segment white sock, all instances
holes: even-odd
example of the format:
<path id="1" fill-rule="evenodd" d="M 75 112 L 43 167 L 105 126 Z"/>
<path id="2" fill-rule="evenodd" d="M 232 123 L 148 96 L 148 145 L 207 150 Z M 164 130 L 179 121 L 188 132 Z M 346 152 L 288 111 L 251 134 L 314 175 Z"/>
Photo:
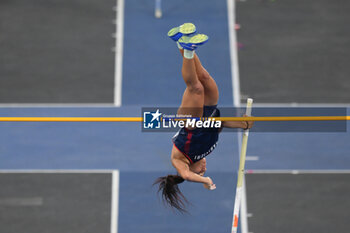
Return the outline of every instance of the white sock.
<path id="1" fill-rule="evenodd" d="M 194 56 L 195 51 L 193 49 L 192 51 L 190 50 L 184 49 L 184 57 L 188 59 L 192 59 Z"/>
<path id="2" fill-rule="evenodd" d="M 177 42 L 176 43 L 179 49 L 183 49 L 183 47 L 179 44 L 181 43 Z"/>

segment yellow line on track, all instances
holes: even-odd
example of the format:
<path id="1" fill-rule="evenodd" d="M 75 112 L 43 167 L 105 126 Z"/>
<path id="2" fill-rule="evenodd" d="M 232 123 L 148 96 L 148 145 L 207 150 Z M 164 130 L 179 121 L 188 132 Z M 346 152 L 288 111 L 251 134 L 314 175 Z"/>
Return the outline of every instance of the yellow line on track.
<path id="1" fill-rule="evenodd" d="M 0 122 L 142 122 L 144 118 L 140 117 L 0 117 Z M 282 117 L 226 117 L 208 118 L 210 119 L 224 121 L 345 121 L 350 120 L 350 116 L 286 116 Z M 207 117 L 203 119 L 208 119 Z"/>

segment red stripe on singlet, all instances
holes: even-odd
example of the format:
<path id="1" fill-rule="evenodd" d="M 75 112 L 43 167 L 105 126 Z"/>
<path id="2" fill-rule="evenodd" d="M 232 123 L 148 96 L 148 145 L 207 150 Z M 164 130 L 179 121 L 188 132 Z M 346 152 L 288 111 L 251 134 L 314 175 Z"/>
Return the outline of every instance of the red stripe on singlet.
<path id="1" fill-rule="evenodd" d="M 189 154 L 190 147 L 192 135 L 193 135 L 192 131 L 188 130 L 185 131 L 188 133 L 186 143 L 185 141 L 184 150 L 185 154 Z"/>
<path id="2" fill-rule="evenodd" d="M 192 165 L 193 163 L 193 162 L 190 157 L 180 150 L 175 144 L 176 143 L 173 144 L 175 148 L 189 160 Z"/>

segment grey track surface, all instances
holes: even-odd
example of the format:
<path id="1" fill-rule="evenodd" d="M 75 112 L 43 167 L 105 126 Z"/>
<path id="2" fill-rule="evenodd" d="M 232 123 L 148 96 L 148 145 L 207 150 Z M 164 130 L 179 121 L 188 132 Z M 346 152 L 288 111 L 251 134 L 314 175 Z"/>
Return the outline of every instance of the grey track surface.
<path id="1" fill-rule="evenodd" d="M 243 95 L 248 95 L 254 98 L 255 102 L 266 103 L 282 103 L 286 102 L 309 103 L 350 103 L 350 97 L 350 68 L 348 64 L 350 59 L 350 32 L 349 28 L 350 16 L 350 1 L 344 0 L 337 0 L 333 1 L 325 0 L 302 1 L 288 0 L 251 0 L 247 1 L 237 1 L 237 22 L 241 24 L 241 28 L 238 32 L 238 40 L 244 47 L 239 50 L 239 57 L 241 89 Z"/>
<path id="2" fill-rule="evenodd" d="M 0 103 L 112 103 L 114 86 L 114 55 L 112 51 L 115 41 L 111 34 L 115 32 L 115 26 L 112 22 L 115 18 L 115 12 L 112 8 L 116 5 L 116 0 L 76 0 L 72 1 L 66 0 L 62 1 L 54 0 L 36 0 L 30 1 L 22 0 L 0 1 Z"/>
<path id="3" fill-rule="evenodd" d="M 110 211 L 111 189 L 111 174 L 0 174 L 0 232 L 13 233 L 23 232 L 30 233 L 61 233 L 65 232 L 74 233 L 106 233 L 110 231 Z M 13 202 L 17 200 L 17 204 Z"/>
<path id="4" fill-rule="evenodd" d="M 350 174 L 301 174 L 297 175 L 287 174 L 250 174 L 246 175 L 247 189 L 248 213 L 253 213 L 252 217 L 248 219 L 249 223 L 249 231 L 257 233 L 326 233 L 330 232 L 345 233 L 349 232 L 350 225 L 349 218 L 350 200 L 349 202 L 350 190 Z"/>

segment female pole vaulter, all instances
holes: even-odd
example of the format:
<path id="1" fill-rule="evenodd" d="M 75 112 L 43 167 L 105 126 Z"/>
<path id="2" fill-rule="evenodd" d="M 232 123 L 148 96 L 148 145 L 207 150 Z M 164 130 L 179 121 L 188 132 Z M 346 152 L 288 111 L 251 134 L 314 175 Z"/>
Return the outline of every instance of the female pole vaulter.
<path id="1" fill-rule="evenodd" d="M 181 128 L 179 132 L 172 138 L 173 144 L 171 155 L 171 161 L 178 173 L 177 175 L 168 175 L 157 179 L 154 184 L 159 184 L 158 192 L 161 192 L 163 200 L 168 204 L 181 212 L 186 212 L 185 205 L 186 199 L 179 189 L 178 184 L 186 181 L 202 183 L 205 188 L 213 191 L 216 187 L 211 178 L 204 176 L 206 169 L 206 161 L 205 157 L 213 151 L 217 144 L 219 134 L 222 128 L 213 128 L 209 129 L 197 128 Z M 196 28 L 194 24 L 190 23 L 186 23 L 178 27 L 173 28 L 168 32 L 168 36 L 175 41 L 183 58 L 182 71 L 183 79 L 186 85 L 181 104 L 178 110 L 178 114 L 185 115 L 190 115 L 193 117 L 220 117 L 220 112 L 217 106 L 219 95 L 218 88 L 214 80 L 202 65 L 198 57 L 195 53 L 195 49 L 208 41 L 208 36 L 203 34 L 196 34 Z M 253 122 L 249 121 L 224 121 L 221 127 L 248 129 L 252 127 Z"/>

